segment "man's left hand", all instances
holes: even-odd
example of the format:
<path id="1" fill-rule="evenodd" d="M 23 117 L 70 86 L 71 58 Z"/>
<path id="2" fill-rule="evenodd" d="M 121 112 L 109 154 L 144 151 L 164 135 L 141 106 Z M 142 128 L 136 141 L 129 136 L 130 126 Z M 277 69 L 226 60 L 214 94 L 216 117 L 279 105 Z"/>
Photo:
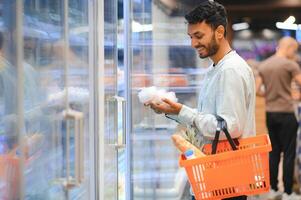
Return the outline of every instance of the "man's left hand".
<path id="1" fill-rule="evenodd" d="M 153 102 L 151 102 L 147 104 L 144 105 L 149 106 L 156 112 L 156 113 L 161 114 L 161 113 L 177 115 L 180 111 L 182 107 L 182 104 L 175 102 L 172 101 L 168 99 L 162 99 L 162 102 L 157 102 L 159 103 Z"/>

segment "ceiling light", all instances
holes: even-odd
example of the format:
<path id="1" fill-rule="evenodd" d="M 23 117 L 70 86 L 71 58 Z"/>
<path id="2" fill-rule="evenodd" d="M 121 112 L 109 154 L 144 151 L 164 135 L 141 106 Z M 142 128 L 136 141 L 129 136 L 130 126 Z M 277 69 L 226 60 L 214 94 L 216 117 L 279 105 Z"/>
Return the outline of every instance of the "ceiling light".
<path id="1" fill-rule="evenodd" d="M 245 30 L 249 28 L 249 24 L 245 22 L 241 23 L 237 23 L 232 25 L 232 29 L 235 31 Z"/>
<path id="2" fill-rule="evenodd" d="M 293 16 L 290 16 L 283 22 L 289 24 L 294 24 L 296 20 L 297 19 Z"/>
<path id="3" fill-rule="evenodd" d="M 276 25 L 277 28 L 280 29 L 293 30 L 297 30 L 298 29 L 298 25 L 297 24 L 293 24 L 281 22 L 277 22 Z"/>

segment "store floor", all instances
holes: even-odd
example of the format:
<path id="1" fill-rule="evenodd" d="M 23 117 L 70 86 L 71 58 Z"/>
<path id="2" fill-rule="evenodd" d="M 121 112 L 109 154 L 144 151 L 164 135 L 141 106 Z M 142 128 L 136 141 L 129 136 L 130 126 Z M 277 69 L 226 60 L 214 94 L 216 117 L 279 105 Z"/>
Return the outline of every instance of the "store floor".
<path id="1" fill-rule="evenodd" d="M 185 188 L 185 192 L 183 193 L 182 200 L 191 200 L 191 196 L 189 190 L 190 185 L 188 183 Z M 261 194 L 263 195 L 250 196 L 249 195 L 248 200 L 267 200 L 266 195 L 267 194 Z"/>

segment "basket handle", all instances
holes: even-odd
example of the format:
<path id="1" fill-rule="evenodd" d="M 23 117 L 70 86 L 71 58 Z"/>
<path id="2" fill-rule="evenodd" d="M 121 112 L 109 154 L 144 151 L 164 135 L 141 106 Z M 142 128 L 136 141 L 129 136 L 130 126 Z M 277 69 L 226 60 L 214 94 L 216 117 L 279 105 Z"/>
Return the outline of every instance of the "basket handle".
<path id="1" fill-rule="evenodd" d="M 212 143 L 212 153 L 210 154 L 216 154 L 217 149 L 217 145 L 218 143 L 221 130 L 224 132 L 227 138 L 227 139 L 231 146 L 233 150 L 237 150 L 237 147 L 239 144 L 238 140 L 235 139 L 234 140 L 231 137 L 227 129 L 227 125 L 225 120 L 221 117 L 217 115 L 214 117 L 216 117 L 218 124 L 217 123 L 217 128 L 216 132 L 215 137 Z M 235 142 L 233 141 L 235 140 Z"/>

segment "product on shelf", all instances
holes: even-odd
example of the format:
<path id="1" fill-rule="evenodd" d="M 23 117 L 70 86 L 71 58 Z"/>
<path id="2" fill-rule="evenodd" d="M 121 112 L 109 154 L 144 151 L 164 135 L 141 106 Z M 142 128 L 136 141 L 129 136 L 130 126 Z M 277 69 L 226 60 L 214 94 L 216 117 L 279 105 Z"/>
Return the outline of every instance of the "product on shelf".
<path id="1" fill-rule="evenodd" d="M 159 86 L 164 87 L 185 87 L 189 85 L 186 74 L 156 74 L 158 75 L 154 76 L 154 83 Z"/>
<path id="2" fill-rule="evenodd" d="M 132 77 L 131 83 L 132 81 L 132 86 L 133 88 L 142 87 L 147 87 L 151 85 L 151 75 L 147 74 L 132 74 L 132 75 L 131 79 Z"/>
<path id="3" fill-rule="evenodd" d="M 190 149 L 193 150 L 196 157 L 201 157 L 206 155 L 202 152 L 202 151 L 192 144 L 186 140 L 182 136 L 177 134 L 173 134 L 171 137 L 174 144 L 177 148 L 178 149 L 179 149 L 181 153 L 185 153 L 186 151 Z"/>

